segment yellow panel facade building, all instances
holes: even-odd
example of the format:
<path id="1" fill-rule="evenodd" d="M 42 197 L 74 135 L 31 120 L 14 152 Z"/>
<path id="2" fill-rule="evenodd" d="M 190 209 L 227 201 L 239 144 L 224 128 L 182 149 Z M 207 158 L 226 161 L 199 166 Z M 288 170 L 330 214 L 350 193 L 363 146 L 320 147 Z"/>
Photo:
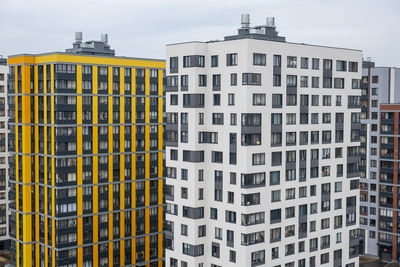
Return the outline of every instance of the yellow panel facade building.
<path id="1" fill-rule="evenodd" d="M 102 40 L 82 42 L 82 34 L 78 32 L 72 49 L 67 49 L 65 53 L 60 52 L 35 55 L 18 55 L 9 57 L 10 72 L 8 82 L 10 129 L 9 143 L 10 155 L 10 230 L 13 261 L 16 266 L 50 266 L 73 267 L 110 266 L 162 266 L 163 254 L 163 94 L 165 61 L 161 60 L 117 57 L 108 44 L 107 36 L 102 34 Z"/>

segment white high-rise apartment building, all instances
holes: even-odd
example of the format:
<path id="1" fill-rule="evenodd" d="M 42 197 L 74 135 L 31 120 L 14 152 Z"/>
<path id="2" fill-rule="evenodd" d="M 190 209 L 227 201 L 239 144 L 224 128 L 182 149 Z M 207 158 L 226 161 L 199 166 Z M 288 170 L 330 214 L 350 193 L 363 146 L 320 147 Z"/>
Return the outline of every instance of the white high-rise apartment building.
<path id="1" fill-rule="evenodd" d="M 8 71 L 7 60 L 3 58 L 0 58 L 0 250 L 8 249 L 9 243 L 8 215 L 9 217 L 8 207 L 8 151 L 7 147 L 8 133 L 8 129 L 7 90 L 7 79 Z"/>
<path id="2" fill-rule="evenodd" d="M 179 267 L 257 266 L 280 267 L 331 266 L 358 267 L 359 242 L 359 161 L 358 148 L 360 144 L 360 88 L 362 53 L 358 50 L 328 47 L 287 42 L 277 34 L 273 18 L 267 18 L 267 25 L 250 28 L 248 15 L 244 15 L 238 35 L 225 37 L 224 41 L 192 42 L 167 45 L 166 142 L 166 197 L 167 203 L 166 266 Z"/>

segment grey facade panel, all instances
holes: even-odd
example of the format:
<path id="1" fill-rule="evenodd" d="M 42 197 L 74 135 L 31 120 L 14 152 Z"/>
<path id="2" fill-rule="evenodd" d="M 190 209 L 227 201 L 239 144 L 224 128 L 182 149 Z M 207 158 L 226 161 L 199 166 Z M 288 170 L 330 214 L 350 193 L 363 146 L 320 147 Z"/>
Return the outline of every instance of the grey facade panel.
<path id="1" fill-rule="evenodd" d="M 310 166 L 313 167 L 319 167 L 319 163 L 318 160 L 312 159 L 310 162 Z"/>
<path id="2" fill-rule="evenodd" d="M 335 129 L 338 130 L 343 130 L 344 128 L 344 123 L 338 122 L 336 122 L 335 125 Z"/>
<path id="3" fill-rule="evenodd" d="M 308 113 L 309 111 L 309 106 L 300 106 L 300 113 Z"/>
<path id="4" fill-rule="evenodd" d="M 188 131 L 188 124 L 181 124 L 181 125 L 180 128 L 181 126 L 181 131 Z"/>
<path id="5" fill-rule="evenodd" d="M 297 86 L 287 86 L 287 91 L 286 89 L 287 94 L 297 94 Z"/>
<path id="6" fill-rule="evenodd" d="M 242 134 L 261 134 L 261 126 L 243 126 L 242 124 L 241 129 Z"/>
<path id="7" fill-rule="evenodd" d="M 281 123 L 280 125 L 276 125 L 275 124 L 271 125 L 271 133 L 282 133 L 282 127 Z"/>
<path id="8" fill-rule="evenodd" d="M 326 78 L 330 78 L 334 75 L 332 75 L 332 70 L 323 70 L 323 77 Z"/>

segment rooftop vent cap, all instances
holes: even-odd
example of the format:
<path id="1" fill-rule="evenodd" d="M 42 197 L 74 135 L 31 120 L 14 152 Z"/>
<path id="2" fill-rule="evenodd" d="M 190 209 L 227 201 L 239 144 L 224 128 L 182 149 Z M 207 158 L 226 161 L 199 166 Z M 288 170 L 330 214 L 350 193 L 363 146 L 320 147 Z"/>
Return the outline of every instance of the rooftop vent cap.
<path id="1" fill-rule="evenodd" d="M 83 37 L 83 33 L 81 32 L 75 32 L 75 37 L 76 43 L 82 43 Z"/>
<path id="2" fill-rule="evenodd" d="M 266 26 L 269 27 L 275 27 L 275 18 L 273 17 L 267 17 L 266 20 Z"/>
<path id="3" fill-rule="evenodd" d="M 248 14 L 242 14 L 241 16 L 241 20 L 242 28 L 249 28 L 250 26 L 250 15 Z"/>
<path id="4" fill-rule="evenodd" d="M 108 34 L 101 34 L 101 41 L 106 44 L 108 44 Z"/>

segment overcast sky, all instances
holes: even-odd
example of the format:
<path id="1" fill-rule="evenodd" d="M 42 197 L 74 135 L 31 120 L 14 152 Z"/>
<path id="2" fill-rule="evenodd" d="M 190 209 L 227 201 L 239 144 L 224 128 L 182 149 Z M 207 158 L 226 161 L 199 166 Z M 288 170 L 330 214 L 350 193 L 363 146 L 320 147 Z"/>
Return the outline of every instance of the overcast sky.
<path id="1" fill-rule="evenodd" d="M 0 0 L 0 55 L 10 55 L 24 53 L 37 53 L 61 51 L 72 46 L 75 31 L 82 31 L 84 40 L 100 39 L 101 33 L 108 33 L 110 46 L 116 50 L 116 55 L 138 57 L 165 58 L 165 44 L 188 41 L 204 41 L 220 39 L 227 35 L 235 34 L 240 24 L 240 13 L 250 13 L 252 25 L 265 24 L 266 16 L 274 16 L 279 34 L 285 36 L 287 41 L 361 49 L 365 57 L 370 57 L 380 66 L 400 66 L 400 0 L 33 0 Z"/>

